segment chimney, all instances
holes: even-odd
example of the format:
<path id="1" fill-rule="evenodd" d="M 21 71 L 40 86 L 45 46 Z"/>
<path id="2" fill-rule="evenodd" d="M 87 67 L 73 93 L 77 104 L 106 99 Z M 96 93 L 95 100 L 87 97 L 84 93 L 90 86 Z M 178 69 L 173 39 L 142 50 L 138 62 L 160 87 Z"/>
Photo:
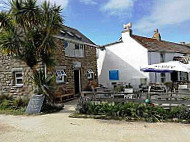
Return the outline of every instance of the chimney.
<path id="1" fill-rule="evenodd" d="M 185 42 L 180 42 L 180 44 L 185 45 Z"/>
<path id="2" fill-rule="evenodd" d="M 153 32 L 155 32 L 152 38 L 154 39 L 158 39 L 156 40 L 161 41 L 161 36 L 157 28 L 156 31 Z"/>
<path id="3" fill-rule="evenodd" d="M 124 41 L 128 39 L 130 36 L 131 38 L 132 32 L 132 28 L 131 30 L 132 26 L 132 23 L 127 23 L 129 24 L 124 24 L 123 26 L 124 30 L 122 32 L 122 40 Z"/>

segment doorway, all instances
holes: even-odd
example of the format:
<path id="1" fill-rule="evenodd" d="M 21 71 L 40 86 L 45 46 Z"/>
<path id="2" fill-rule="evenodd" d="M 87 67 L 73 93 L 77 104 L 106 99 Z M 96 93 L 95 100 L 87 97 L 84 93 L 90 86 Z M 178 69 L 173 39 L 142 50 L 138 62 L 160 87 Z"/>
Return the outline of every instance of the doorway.
<path id="1" fill-rule="evenodd" d="M 75 94 L 80 94 L 81 92 L 81 83 L 80 74 L 80 70 L 74 70 L 74 80 L 75 90 Z"/>

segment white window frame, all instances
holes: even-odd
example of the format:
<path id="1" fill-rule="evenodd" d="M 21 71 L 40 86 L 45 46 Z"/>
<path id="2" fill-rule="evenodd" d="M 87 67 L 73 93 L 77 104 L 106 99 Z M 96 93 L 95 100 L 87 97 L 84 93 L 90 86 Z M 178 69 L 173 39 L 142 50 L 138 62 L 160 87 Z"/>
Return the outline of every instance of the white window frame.
<path id="1" fill-rule="evenodd" d="M 166 82 L 166 74 L 164 73 L 160 73 L 160 78 L 162 83 Z"/>
<path id="2" fill-rule="evenodd" d="M 65 83 L 66 81 L 66 76 L 67 76 L 64 70 L 64 69 L 60 70 L 56 70 L 56 83 Z M 61 77 L 61 80 L 58 80 L 58 77 Z"/>
<path id="3" fill-rule="evenodd" d="M 94 75 L 94 73 L 92 69 L 89 69 L 87 72 L 87 79 L 93 79 Z"/>
<path id="4" fill-rule="evenodd" d="M 84 57 L 85 54 L 83 53 L 85 52 L 84 49 L 85 48 L 84 44 L 82 44 L 75 42 L 68 42 L 67 40 L 68 46 L 64 48 L 65 50 L 65 56 L 72 57 L 79 57 L 80 58 Z"/>
<path id="5" fill-rule="evenodd" d="M 14 77 L 15 80 L 15 85 L 18 86 L 23 86 L 23 74 L 22 71 L 15 71 L 14 74 L 15 79 Z M 18 83 L 18 81 L 16 81 L 21 79 L 22 81 L 22 83 Z M 22 76 L 18 77 L 17 78 L 17 74 L 21 74 Z"/>

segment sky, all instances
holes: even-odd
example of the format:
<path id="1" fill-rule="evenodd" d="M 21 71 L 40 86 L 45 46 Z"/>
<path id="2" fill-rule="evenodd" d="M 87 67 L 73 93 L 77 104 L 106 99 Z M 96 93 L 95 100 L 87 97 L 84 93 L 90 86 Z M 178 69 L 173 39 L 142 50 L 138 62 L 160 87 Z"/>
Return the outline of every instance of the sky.
<path id="1" fill-rule="evenodd" d="M 190 43 L 190 0 L 49 0 L 52 4 L 55 3 L 62 6 L 62 11 L 61 15 L 63 16 L 65 25 L 70 26 L 77 29 L 89 38 L 98 45 L 103 45 L 117 41 L 118 41 L 121 36 L 121 33 L 123 29 L 123 24 L 128 24 L 126 23 L 132 22 L 132 26 L 133 34 L 138 35 L 149 37 L 153 37 L 152 36 L 156 28 L 158 28 L 160 33 L 163 40 L 179 43 L 179 42 L 183 42 Z M 8 3 L 8 0 L 0 0 L 0 10 L 4 9 L 4 3 Z"/>

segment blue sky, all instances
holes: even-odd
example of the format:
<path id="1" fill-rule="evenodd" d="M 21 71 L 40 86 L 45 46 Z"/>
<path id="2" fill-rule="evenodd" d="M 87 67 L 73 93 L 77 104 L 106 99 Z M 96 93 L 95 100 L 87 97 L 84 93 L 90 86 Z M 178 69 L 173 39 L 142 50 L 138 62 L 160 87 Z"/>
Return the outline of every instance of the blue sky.
<path id="1" fill-rule="evenodd" d="M 62 5 L 63 10 L 62 14 L 65 20 L 64 24 L 76 28 L 97 44 L 102 45 L 116 41 L 120 38 L 122 29 L 124 24 L 131 22 L 134 24 L 132 28 L 134 34 L 149 37 L 153 35 L 155 29 L 158 28 L 161 34 L 163 40 L 171 41 L 179 43 L 179 42 L 184 41 L 188 43 L 190 42 L 190 0 L 50 0 L 51 4 L 55 2 L 59 5 Z M 1 0 L 0 3 L 5 2 L 8 0 Z M 2 8 L 2 3 L 0 6 Z"/>

